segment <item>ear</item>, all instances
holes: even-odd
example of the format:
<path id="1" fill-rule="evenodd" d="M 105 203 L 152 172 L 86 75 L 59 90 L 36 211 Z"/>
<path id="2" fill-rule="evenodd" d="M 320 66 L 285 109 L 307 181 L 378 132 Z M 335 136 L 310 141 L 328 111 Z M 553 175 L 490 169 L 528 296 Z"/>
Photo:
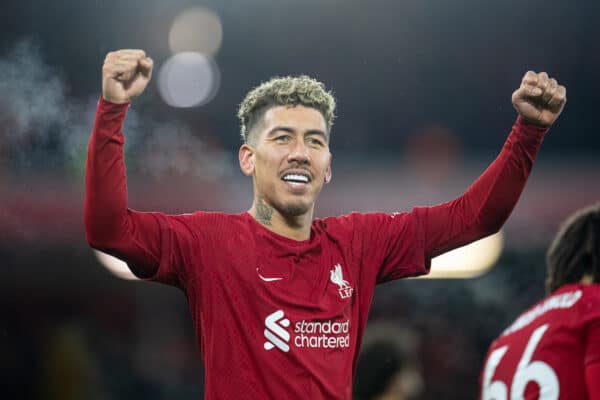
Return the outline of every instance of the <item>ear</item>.
<path id="1" fill-rule="evenodd" d="M 325 184 L 329 183 L 332 179 L 332 173 L 331 162 L 331 158 L 328 166 L 325 172 L 324 182 Z"/>
<path id="2" fill-rule="evenodd" d="M 332 177 L 331 168 L 328 168 L 328 169 L 325 176 L 324 181 L 325 184 L 329 183 L 332 179 Z"/>
<path id="3" fill-rule="evenodd" d="M 254 150 L 249 144 L 244 144 L 240 147 L 238 155 L 240 167 L 241 170 L 244 175 L 249 176 L 253 175 L 255 165 Z"/>

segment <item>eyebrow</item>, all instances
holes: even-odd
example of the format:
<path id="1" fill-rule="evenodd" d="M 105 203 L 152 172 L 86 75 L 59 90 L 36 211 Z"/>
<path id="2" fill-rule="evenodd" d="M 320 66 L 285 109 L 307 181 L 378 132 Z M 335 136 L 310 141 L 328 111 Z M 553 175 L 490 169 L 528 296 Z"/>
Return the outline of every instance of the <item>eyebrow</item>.
<path id="1" fill-rule="evenodd" d="M 276 126 L 270 130 L 267 134 L 267 137 L 271 137 L 275 134 L 274 133 L 278 131 L 282 131 L 294 134 L 296 131 L 294 128 L 285 126 Z M 326 133 L 321 130 L 317 129 L 312 129 L 305 132 L 305 135 L 315 135 L 320 136 L 327 140 L 328 138 L 326 134 Z"/>

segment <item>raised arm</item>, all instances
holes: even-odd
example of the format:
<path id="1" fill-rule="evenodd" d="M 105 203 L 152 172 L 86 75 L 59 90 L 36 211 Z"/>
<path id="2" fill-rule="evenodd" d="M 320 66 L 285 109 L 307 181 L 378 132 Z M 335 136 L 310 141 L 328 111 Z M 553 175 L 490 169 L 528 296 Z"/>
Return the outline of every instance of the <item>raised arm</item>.
<path id="1" fill-rule="evenodd" d="M 511 213 L 523 189 L 546 131 L 554 122 L 563 110 L 566 100 L 566 89 L 544 72 L 538 74 L 530 71 L 524 76 L 520 86 L 512 95 L 512 104 L 520 115 L 499 155 L 480 177 L 470 186 L 464 194 L 454 200 L 440 205 L 419 210 L 423 215 L 426 242 L 425 249 L 428 257 L 434 257 L 442 253 L 492 234 L 499 230 Z"/>
<path id="2" fill-rule="evenodd" d="M 89 144 L 86 168 L 86 179 L 84 217 L 86 236 L 90 246 L 114 255 L 126 261 L 139 276 L 150 276 L 154 274 L 161 260 L 161 220 L 155 213 L 140 213 L 127 209 L 127 191 L 123 147 L 125 141 L 122 131 L 122 126 L 130 101 L 142 93 L 151 78 L 153 63 L 142 50 L 121 50 L 109 53 L 106 57 L 102 71 L 102 97 L 99 101 L 93 130 Z"/>

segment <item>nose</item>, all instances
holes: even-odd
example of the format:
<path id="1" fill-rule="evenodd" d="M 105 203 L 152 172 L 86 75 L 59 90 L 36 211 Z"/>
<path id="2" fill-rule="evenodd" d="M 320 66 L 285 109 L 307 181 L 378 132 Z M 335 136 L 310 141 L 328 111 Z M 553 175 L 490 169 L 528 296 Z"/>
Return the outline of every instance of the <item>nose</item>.
<path id="1" fill-rule="evenodd" d="M 291 162 L 307 163 L 310 162 L 310 157 L 309 150 L 303 140 L 294 141 L 294 142 L 291 146 L 290 152 L 288 156 L 288 161 Z"/>

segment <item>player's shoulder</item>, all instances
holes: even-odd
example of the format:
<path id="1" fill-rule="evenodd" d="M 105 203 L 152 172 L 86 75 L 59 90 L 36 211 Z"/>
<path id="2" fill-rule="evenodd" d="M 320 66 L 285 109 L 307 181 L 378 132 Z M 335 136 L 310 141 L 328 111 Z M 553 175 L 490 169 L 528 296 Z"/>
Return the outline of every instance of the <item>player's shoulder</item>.
<path id="1" fill-rule="evenodd" d="M 555 292 L 539 301 L 523 311 L 513 322 L 513 323 L 504 330 L 499 339 L 509 336 L 514 333 L 525 332 L 531 329 L 542 321 L 559 318 L 562 322 L 571 321 L 571 316 L 566 320 L 564 319 L 565 315 L 562 311 L 569 310 L 576 310 L 582 299 L 583 293 L 579 285 L 564 285 Z M 572 316 L 572 311 L 567 314 Z"/>
<path id="2" fill-rule="evenodd" d="M 549 297 L 567 297 L 571 296 L 579 305 L 584 304 L 600 304 L 600 284 L 593 284 L 571 283 L 562 286 L 554 293 Z"/>
<path id="3" fill-rule="evenodd" d="M 213 229 L 220 229 L 243 224 L 247 220 L 246 213 L 238 214 L 232 214 L 221 212 L 215 212 L 197 211 L 192 213 L 187 213 L 167 216 L 171 221 L 185 225 L 190 228 Z"/>
<path id="4" fill-rule="evenodd" d="M 336 216 L 331 216 L 320 219 L 315 219 L 312 224 L 318 229 L 328 232 L 334 232 L 338 231 L 343 232 L 353 232 L 360 229 L 371 221 L 375 220 L 378 213 L 369 213 L 354 211 L 347 214 Z"/>
<path id="5" fill-rule="evenodd" d="M 352 212 L 348 214 L 320 219 L 316 219 L 313 223 L 313 227 L 319 232 L 324 232 L 329 236 L 338 240 L 362 238 L 372 238 L 388 231 L 390 227 L 396 227 L 409 226 L 407 217 L 410 213 L 394 213 L 372 212 Z"/>
<path id="6" fill-rule="evenodd" d="M 173 214 L 167 215 L 170 217 L 179 219 L 196 220 L 230 220 L 243 219 L 245 213 L 239 214 L 231 214 L 223 212 L 203 211 L 196 211 L 191 213 Z"/>
<path id="7" fill-rule="evenodd" d="M 316 218 L 313 223 L 319 226 L 349 226 L 355 224 L 357 220 L 361 219 L 364 213 L 358 212 L 350 212 L 352 213 L 342 215 L 334 216 L 330 216 L 323 218 Z"/>
<path id="8" fill-rule="evenodd" d="M 350 235 L 355 230 L 356 222 L 355 213 L 351 213 L 351 214 L 335 216 L 330 216 L 322 218 L 315 218 L 312 223 L 312 228 L 319 234 L 325 234 L 331 237 L 335 237 L 339 235 L 346 236 Z"/>
<path id="9" fill-rule="evenodd" d="M 600 300 L 600 283 L 595 283 L 593 284 L 586 284 L 588 285 L 583 284 L 579 285 L 583 293 L 584 298 L 589 299 L 593 299 Z"/>
<path id="10" fill-rule="evenodd" d="M 600 320 L 600 284 L 580 284 L 579 287 L 582 293 L 582 298 L 579 305 L 579 309 L 581 318 L 588 321 L 593 320 Z"/>
<path id="11" fill-rule="evenodd" d="M 327 218 L 314 220 L 316 224 L 330 226 L 356 227 L 361 225 L 375 223 L 385 223 L 386 221 L 401 220 L 406 218 L 411 214 L 407 212 L 394 212 L 390 213 L 380 212 L 362 212 L 354 211 L 344 215 L 327 217 Z"/>

